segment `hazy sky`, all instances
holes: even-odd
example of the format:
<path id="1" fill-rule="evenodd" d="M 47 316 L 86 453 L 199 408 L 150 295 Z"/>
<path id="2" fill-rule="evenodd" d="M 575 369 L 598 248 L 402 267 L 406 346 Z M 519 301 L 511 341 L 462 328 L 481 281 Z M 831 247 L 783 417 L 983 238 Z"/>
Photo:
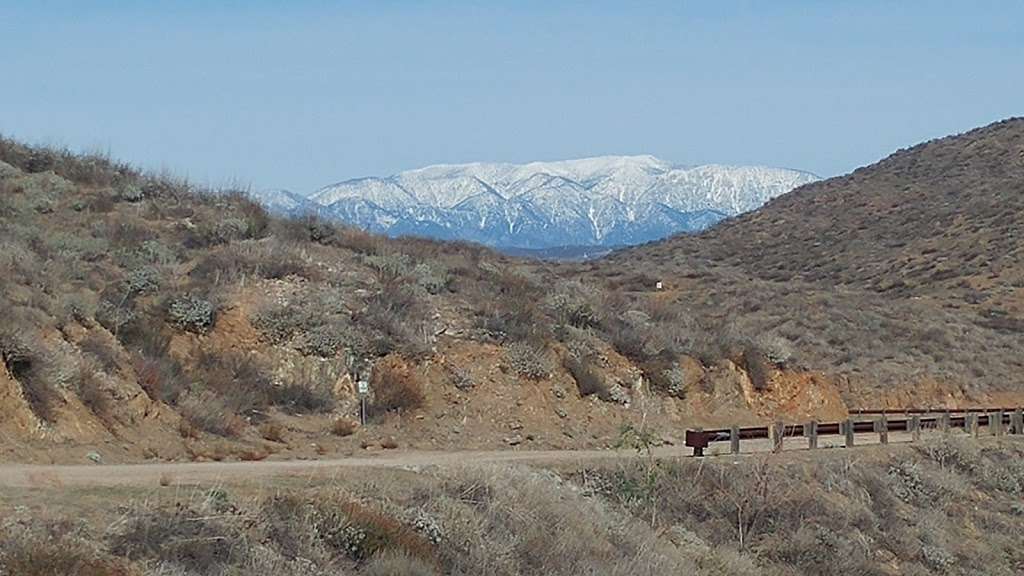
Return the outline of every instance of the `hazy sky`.
<path id="1" fill-rule="evenodd" d="M 348 177 L 387 174 L 432 163 L 549 160 L 605 154 L 651 154 L 682 164 L 708 163 L 761 164 L 806 169 L 825 176 L 843 173 L 912 143 L 1024 113 L 1024 2 L 596 2 L 285 2 L 0 0 L 0 133 L 29 141 L 107 152 L 148 168 L 167 169 L 216 186 L 232 183 L 305 192 Z"/>

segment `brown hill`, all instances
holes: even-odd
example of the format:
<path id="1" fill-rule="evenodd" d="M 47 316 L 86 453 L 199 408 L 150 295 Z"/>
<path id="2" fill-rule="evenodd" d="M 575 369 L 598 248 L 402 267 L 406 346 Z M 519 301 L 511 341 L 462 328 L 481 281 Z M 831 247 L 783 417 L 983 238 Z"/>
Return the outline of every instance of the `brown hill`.
<path id="1" fill-rule="evenodd" d="M 937 381 L 952 390 L 1018 390 L 1024 384 L 1021 353 L 1024 333 L 1024 119 L 1013 119 L 909 148 L 853 173 L 802 187 L 769 203 L 758 211 L 736 218 L 696 237 L 676 237 L 660 243 L 620 252 L 589 267 L 589 273 L 611 278 L 637 270 L 662 279 L 681 292 L 680 306 L 688 306 L 707 323 L 736 322 L 744 332 L 774 333 L 791 341 L 800 355 L 815 368 L 868 383 L 901 384 L 912 390 L 924 381 Z"/>
<path id="2" fill-rule="evenodd" d="M 755 393 L 743 367 L 727 361 L 706 367 L 657 337 L 648 339 L 642 312 L 606 317 L 602 303 L 623 300 L 534 263 L 503 257 L 480 247 L 415 240 L 389 240 L 318 221 L 274 219 L 240 193 L 200 190 L 183 182 L 147 175 L 104 158 L 77 156 L 0 139 L 0 453 L 11 459 L 79 459 L 94 448 L 106 459 L 266 457 L 275 451 L 296 457 L 399 445 L 423 448 L 551 447 L 609 446 L 618 442 L 622 428 L 642 426 L 677 439 L 687 423 L 713 416 L 723 422 L 748 421 L 778 412 L 801 418 L 816 414 L 841 415 L 845 409 L 834 386 L 807 386 L 817 375 L 775 369 L 770 375 L 778 385 L 771 393 Z M 355 425 L 359 412 L 355 380 L 370 379 L 369 426 Z M 609 337 L 613 329 L 622 339 L 620 352 Z M 658 378 L 656 390 L 644 371 Z"/>
<path id="3" fill-rule="evenodd" d="M 318 221 L 273 219 L 241 194 L 204 190 L 99 158 L 29 147 L 0 138 L 0 452 L 17 459 L 80 459 L 88 445 L 110 459 L 264 457 L 275 451 L 295 456 L 395 445 L 440 448 L 609 446 L 638 427 L 676 438 L 687 425 L 843 416 L 849 405 L 1014 402 L 1023 370 L 1020 259 L 1022 121 L 1014 120 L 898 153 L 874 166 L 799 190 L 700 237 L 680 237 L 585 264 L 540 263 L 505 257 L 479 247 L 418 240 L 389 240 Z M 358 404 L 354 382 L 363 376 L 371 380 L 370 426 L 355 426 Z"/>

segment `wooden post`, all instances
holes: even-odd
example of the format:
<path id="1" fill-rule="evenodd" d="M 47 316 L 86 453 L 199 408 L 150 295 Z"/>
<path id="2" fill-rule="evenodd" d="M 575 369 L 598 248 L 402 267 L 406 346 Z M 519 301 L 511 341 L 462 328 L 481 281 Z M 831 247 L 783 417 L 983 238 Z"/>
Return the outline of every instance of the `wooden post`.
<path id="1" fill-rule="evenodd" d="M 804 427 L 804 434 L 808 441 L 808 447 L 813 450 L 818 448 L 818 422 L 815 420 L 807 423 Z"/>
<path id="2" fill-rule="evenodd" d="M 880 419 L 876 421 L 876 429 L 879 434 L 879 438 L 880 444 L 884 445 L 888 444 L 888 422 L 886 416 L 883 414 Z"/>
<path id="3" fill-rule="evenodd" d="M 730 432 L 730 449 L 732 454 L 740 454 L 740 439 L 739 434 L 740 434 L 738 425 L 732 425 Z"/>
<path id="4" fill-rule="evenodd" d="M 772 448 L 772 452 L 780 452 L 783 450 L 784 432 L 784 425 L 782 421 L 776 421 L 771 428 Z"/>
<path id="5" fill-rule="evenodd" d="M 996 436 L 999 436 L 1003 434 L 1003 410 L 998 410 L 989 414 L 989 427 L 992 434 Z"/>
<path id="6" fill-rule="evenodd" d="M 911 418 L 909 424 L 910 431 L 912 436 L 912 442 L 916 442 L 920 441 L 921 435 L 921 420 L 920 416 L 915 414 Z"/>
<path id="7" fill-rule="evenodd" d="M 970 435 L 977 437 L 979 434 L 978 417 L 976 413 L 967 413 L 965 416 L 965 431 Z"/>
<path id="8" fill-rule="evenodd" d="M 1024 410 L 1018 408 L 1011 414 L 1012 433 L 1019 435 L 1024 434 Z"/>
<path id="9" fill-rule="evenodd" d="M 945 434 L 949 433 L 950 429 L 951 419 L 950 413 L 947 411 L 941 415 L 939 420 L 940 430 Z"/>
<path id="10" fill-rule="evenodd" d="M 854 433 L 854 424 L 852 419 L 847 419 L 843 424 L 844 431 L 845 437 L 845 445 L 848 449 L 854 447 L 855 440 Z"/>

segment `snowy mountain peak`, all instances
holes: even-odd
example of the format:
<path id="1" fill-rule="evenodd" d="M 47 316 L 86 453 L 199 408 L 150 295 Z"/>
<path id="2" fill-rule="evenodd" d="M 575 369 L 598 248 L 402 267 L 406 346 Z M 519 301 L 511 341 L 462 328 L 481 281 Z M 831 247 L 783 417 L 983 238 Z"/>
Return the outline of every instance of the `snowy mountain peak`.
<path id="1" fill-rule="evenodd" d="M 305 203 L 295 200 L 297 195 L 277 191 L 258 195 L 270 208 L 289 213 L 313 211 L 378 233 L 394 235 L 410 234 L 478 242 L 502 248 L 545 248 L 561 246 L 611 246 L 646 242 L 677 233 L 699 231 L 724 218 L 757 208 L 769 200 L 818 178 L 810 173 L 779 168 L 723 165 L 679 166 L 648 155 L 608 156 L 549 162 L 442 164 L 402 172 L 388 177 L 358 178 L 327 186 L 313 193 Z"/>

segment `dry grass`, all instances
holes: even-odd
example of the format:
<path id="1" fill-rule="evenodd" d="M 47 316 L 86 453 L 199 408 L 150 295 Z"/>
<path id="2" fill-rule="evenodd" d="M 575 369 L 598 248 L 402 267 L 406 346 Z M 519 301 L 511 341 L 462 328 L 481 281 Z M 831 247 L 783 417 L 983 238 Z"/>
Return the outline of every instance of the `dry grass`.
<path id="1" fill-rule="evenodd" d="M 145 504 L 124 505 L 121 493 L 106 512 L 118 521 L 56 526 L 52 531 L 37 515 L 0 521 L 0 571 L 52 560 L 57 553 L 98 566 L 156 574 L 291 576 L 314 573 L 390 574 L 491 574 L 509 576 L 544 573 L 558 576 L 687 574 L 733 576 L 808 574 L 962 574 L 984 566 L 986 574 L 1015 574 L 1024 560 L 1019 498 L 1024 492 L 1024 447 L 1014 438 L 986 441 L 952 440 L 873 451 L 822 453 L 804 463 L 765 455 L 736 461 L 635 461 L 566 469 L 559 474 L 543 469 L 494 465 L 402 471 L 356 470 L 327 485 L 310 485 L 308 479 L 273 487 L 216 487 L 143 493 Z"/>
<path id="2" fill-rule="evenodd" d="M 354 434 L 358 427 L 358 424 L 350 418 L 342 417 L 334 419 L 330 427 L 331 434 L 341 437 L 346 437 Z"/>
<path id="3" fill-rule="evenodd" d="M 423 383 L 422 379 L 413 366 L 400 357 L 396 356 L 389 356 L 378 363 L 374 368 L 370 384 L 373 397 L 369 407 L 371 413 L 377 417 L 389 412 L 398 412 L 412 410 L 422 406 L 424 399 Z"/>

